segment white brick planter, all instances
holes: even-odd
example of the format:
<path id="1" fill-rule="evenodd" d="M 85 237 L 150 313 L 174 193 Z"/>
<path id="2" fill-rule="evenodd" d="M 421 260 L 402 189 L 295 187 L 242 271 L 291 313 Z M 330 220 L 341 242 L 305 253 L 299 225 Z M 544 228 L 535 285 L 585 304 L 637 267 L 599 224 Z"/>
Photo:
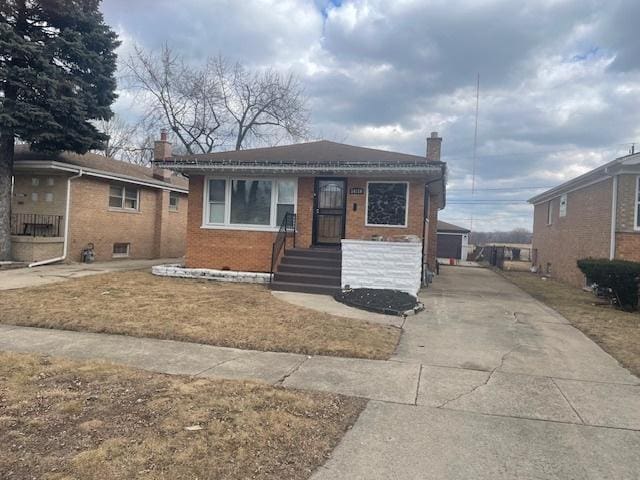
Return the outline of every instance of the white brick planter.
<path id="1" fill-rule="evenodd" d="M 170 264 L 166 265 L 152 266 L 152 274 L 160 276 L 164 276 L 186 278 L 202 279 L 227 282 L 250 283 L 268 283 L 270 275 L 268 273 L 221 270 L 197 268 L 188 268 L 175 264 Z"/>
<path id="2" fill-rule="evenodd" d="M 351 240 L 343 239 L 342 244 L 342 271 L 341 282 L 342 288 L 366 288 L 399 290 L 417 296 L 421 284 L 422 242 L 392 242 Z"/>

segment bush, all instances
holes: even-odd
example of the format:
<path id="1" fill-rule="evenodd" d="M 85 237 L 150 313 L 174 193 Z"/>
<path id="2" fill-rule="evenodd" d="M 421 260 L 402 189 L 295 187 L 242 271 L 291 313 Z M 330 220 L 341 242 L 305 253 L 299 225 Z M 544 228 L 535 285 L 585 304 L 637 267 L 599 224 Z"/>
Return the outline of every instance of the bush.
<path id="1" fill-rule="evenodd" d="M 577 264 L 579 269 L 585 274 L 589 282 L 596 283 L 599 287 L 611 289 L 618 298 L 621 307 L 636 309 L 638 304 L 640 273 L 640 263 L 620 260 L 596 259 L 586 259 L 578 260 Z"/>

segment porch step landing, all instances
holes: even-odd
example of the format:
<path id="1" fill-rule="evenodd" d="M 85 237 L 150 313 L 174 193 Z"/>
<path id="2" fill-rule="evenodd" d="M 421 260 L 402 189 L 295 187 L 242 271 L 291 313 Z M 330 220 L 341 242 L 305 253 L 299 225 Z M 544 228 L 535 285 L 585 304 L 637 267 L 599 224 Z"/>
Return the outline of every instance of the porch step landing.
<path id="1" fill-rule="evenodd" d="M 332 295 L 340 291 L 341 281 L 341 252 L 336 249 L 321 249 L 317 248 L 305 249 L 296 248 L 287 250 L 276 270 L 271 287 L 274 290 L 299 292 Z"/>

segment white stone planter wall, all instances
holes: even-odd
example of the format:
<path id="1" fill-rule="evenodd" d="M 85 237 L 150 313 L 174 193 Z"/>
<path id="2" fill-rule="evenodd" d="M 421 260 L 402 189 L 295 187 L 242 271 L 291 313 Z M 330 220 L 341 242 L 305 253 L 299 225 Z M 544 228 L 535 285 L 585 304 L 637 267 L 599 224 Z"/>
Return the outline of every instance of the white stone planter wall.
<path id="1" fill-rule="evenodd" d="M 422 242 L 390 242 L 351 240 L 343 239 L 342 244 L 342 276 L 341 283 L 342 287 L 361 288 L 394 289 L 417 295 L 421 285 Z"/>
<path id="2" fill-rule="evenodd" d="M 179 265 L 160 265 L 152 267 L 152 274 L 161 276 L 202 279 L 229 282 L 254 283 L 268 283 L 270 275 L 268 273 L 235 271 L 197 268 L 186 268 Z"/>

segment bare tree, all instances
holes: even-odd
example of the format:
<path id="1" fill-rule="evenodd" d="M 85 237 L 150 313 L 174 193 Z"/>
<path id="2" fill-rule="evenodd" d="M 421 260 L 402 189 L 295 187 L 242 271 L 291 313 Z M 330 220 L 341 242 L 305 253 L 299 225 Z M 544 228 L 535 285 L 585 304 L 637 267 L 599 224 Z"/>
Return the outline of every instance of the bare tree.
<path id="1" fill-rule="evenodd" d="M 100 120 L 93 123 L 97 129 L 107 135 L 108 139 L 104 142 L 103 147 L 105 147 L 98 151 L 108 157 L 119 158 L 125 149 L 130 146 L 138 126 L 133 126 L 128 123 L 120 116 L 114 115 L 110 120 Z"/>
<path id="2" fill-rule="evenodd" d="M 283 75 L 271 69 L 261 72 L 250 72 L 238 63 L 231 65 L 221 56 L 209 61 L 208 68 L 215 71 L 225 110 L 232 120 L 231 133 L 233 137 L 235 150 L 239 150 L 248 143 L 274 144 L 281 141 L 283 135 L 295 139 L 306 138 L 309 133 L 308 128 L 309 114 L 303 89 L 298 79 L 293 74 Z"/>
<path id="3" fill-rule="evenodd" d="M 130 163 L 146 166 L 150 164 L 153 159 L 154 133 L 151 132 L 151 127 L 142 122 L 131 124 L 118 115 L 114 115 L 109 121 L 98 121 L 94 123 L 97 129 L 108 136 L 108 140 L 104 144 L 104 148 L 95 152 L 112 158 Z"/>
<path id="4" fill-rule="evenodd" d="M 189 65 L 166 45 L 157 56 L 138 47 L 125 63 L 130 87 L 137 90 L 141 102 L 146 106 L 144 123 L 168 127 L 187 153 L 208 153 L 224 147 L 240 149 L 250 144 L 278 144 L 284 137 L 303 138 L 307 135 L 308 113 L 304 93 L 297 78 L 290 74 L 285 76 L 272 70 L 261 72 L 249 72 L 238 63 L 232 64 L 221 57 L 211 58 L 201 67 Z"/>

